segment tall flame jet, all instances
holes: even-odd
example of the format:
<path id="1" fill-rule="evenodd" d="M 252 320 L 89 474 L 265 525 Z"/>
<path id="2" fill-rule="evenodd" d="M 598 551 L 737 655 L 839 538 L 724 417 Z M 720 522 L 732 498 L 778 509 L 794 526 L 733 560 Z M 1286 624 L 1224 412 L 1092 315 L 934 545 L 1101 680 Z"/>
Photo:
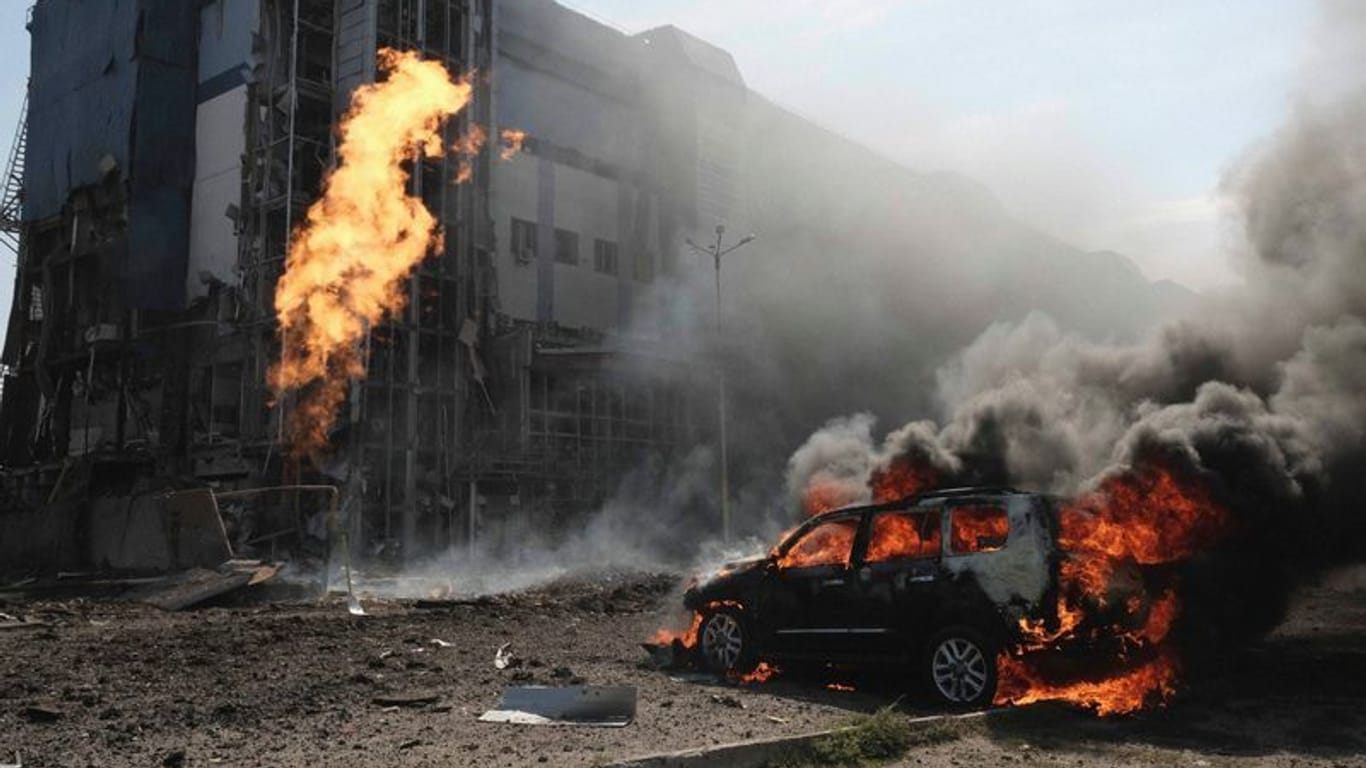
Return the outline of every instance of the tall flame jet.
<path id="1" fill-rule="evenodd" d="M 415 53 L 382 49 L 378 59 L 387 79 L 358 88 L 339 128 L 338 165 L 326 179 L 322 197 L 309 208 L 306 221 L 292 234 L 284 271 L 274 295 L 280 335 L 280 358 L 267 375 L 276 398 L 296 393 L 285 427 L 288 446 L 296 456 L 310 455 L 326 447 L 328 435 L 351 381 L 365 375 L 361 344 L 370 326 L 404 307 L 403 281 L 439 242 L 438 221 L 409 190 L 405 162 L 444 155 L 441 125 L 468 105 L 473 91 L 469 82 L 455 82 L 439 63 L 421 60 Z"/>

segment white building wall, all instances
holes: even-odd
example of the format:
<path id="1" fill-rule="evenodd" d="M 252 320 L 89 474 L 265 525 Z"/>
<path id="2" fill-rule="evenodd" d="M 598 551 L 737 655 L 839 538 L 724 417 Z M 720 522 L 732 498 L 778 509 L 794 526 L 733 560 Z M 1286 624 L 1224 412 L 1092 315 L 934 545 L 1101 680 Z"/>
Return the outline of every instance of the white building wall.
<path id="1" fill-rule="evenodd" d="M 496 262 L 497 266 L 499 309 L 516 320 L 533 321 L 537 320 L 537 265 L 533 262 L 522 262 L 512 251 L 511 221 L 514 217 L 533 222 L 537 219 L 538 158 L 520 153 L 509 160 L 495 163 L 492 170 L 490 188 L 490 211 L 494 221 L 497 247 Z"/>
<path id="2" fill-rule="evenodd" d="M 626 252 L 623 235 L 618 228 L 618 189 L 617 182 L 563 165 L 557 167 L 555 175 L 555 228 L 576 232 L 579 242 L 579 263 L 575 265 L 555 263 L 555 319 L 560 325 L 606 330 L 615 328 L 618 320 L 617 291 L 618 276 L 599 273 L 594 268 L 594 238 L 600 238 L 618 243 L 620 261 Z"/>

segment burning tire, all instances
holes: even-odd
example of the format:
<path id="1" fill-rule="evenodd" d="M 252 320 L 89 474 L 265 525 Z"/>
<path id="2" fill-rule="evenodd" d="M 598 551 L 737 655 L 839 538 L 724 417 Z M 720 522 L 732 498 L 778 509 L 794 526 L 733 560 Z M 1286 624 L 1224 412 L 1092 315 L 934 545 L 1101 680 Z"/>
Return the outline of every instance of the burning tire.
<path id="1" fill-rule="evenodd" d="M 991 703 L 995 693 L 997 682 L 996 656 L 994 646 L 980 633 L 968 627 L 949 627 L 935 635 L 927 645 L 924 661 L 924 670 L 929 689 L 940 702 L 954 708 L 968 708 L 985 707 Z"/>
<path id="2" fill-rule="evenodd" d="M 703 665 L 708 669 L 719 674 L 742 675 L 751 672 L 757 665 L 758 659 L 751 631 L 744 615 L 738 610 L 727 606 L 706 612 L 699 633 L 698 647 Z"/>

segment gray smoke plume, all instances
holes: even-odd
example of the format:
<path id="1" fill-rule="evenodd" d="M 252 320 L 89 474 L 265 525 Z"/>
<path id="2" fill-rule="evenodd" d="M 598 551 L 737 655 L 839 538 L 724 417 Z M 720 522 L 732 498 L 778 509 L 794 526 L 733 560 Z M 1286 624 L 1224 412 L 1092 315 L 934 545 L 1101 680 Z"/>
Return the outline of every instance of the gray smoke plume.
<path id="1" fill-rule="evenodd" d="M 1250 628 L 1273 620 L 1282 590 L 1267 586 L 1282 566 L 1320 565 L 1363 554 L 1366 442 L 1366 127 L 1366 72 L 1358 62 L 1366 43 L 1366 5 L 1344 0 L 1324 1 L 1315 57 L 1310 60 L 1288 124 L 1241 160 L 1225 179 L 1225 192 L 1239 203 L 1245 239 L 1239 255 L 1247 287 L 1135 343 L 1117 344 L 1090 341 L 1036 312 L 1019 323 L 995 324 L 938 370 L 935 381 L 940 428 L 918 434 L 965 467 L 959 479 L 1008 483 L 1062 493 L 1082 491 L 1116 471 L 1151 457 L 1205 479 L 1237 518 L 1238 538 L 1233 544 L 1247 564 L 1270 554 L 1246 593 L 1265 590 L 1262 608 L 1225 593 L 1216 599 L 1242 605 L 1241 622 Z M 790 494 L 799 494 L 829 469 L 808 459 L 847 434 L 848 422 L 831 422 L 794 455 L 788 480 Z M 877 449 L 871 424 L 859 422 L 863 457 L 842 450 L 837 467 L 880 466 L 890 459 Z"/>

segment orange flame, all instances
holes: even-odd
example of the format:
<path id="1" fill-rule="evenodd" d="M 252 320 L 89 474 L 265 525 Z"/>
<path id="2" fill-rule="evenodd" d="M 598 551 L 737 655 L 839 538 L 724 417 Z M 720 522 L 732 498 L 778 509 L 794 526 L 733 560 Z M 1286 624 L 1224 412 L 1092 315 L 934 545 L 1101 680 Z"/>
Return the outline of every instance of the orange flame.
<path id="1" fill-rule="evenodd" d="M 1007 514 L 1003 508 L 986 506 L 961 506 L 953 509 L 951 519 L 950 544 L 952 551 L 960 553 L 987 551 L 1001 548 L 1006 542 L 1009 527 Z"/>
<path id="2" fill-rule="evenodd" d="M 888 502 L 910 497 L 934 487 L 939 481 L 939 473 L 932 467 L 918 462 L 907 456 L 900 456 L 892 461 L 888 466 L 875 469 L 868 480 L 874 503 Z"/>
<path id="3" fill-rule="evenodd" d="M 500 152 L 500 159 L 505 161 L 509 160 L 517 154 L 521 152 L 527 135 L 524 131 L 513 129 L 503 129 L 500 134 L 504 146 Z"/>
<path id="4" fill-rule="evenodd" d="M 1042 678 L 1031 666 L 1028 659 L 1002 655 L 998 668 L 999 680 L 996 701 L 998 705 L 1021 705 L 1051 700 L 1061 700 L 1087 707 L 1104 716 L 1134 712 L 1154 703 L 1164 702 L 1175 693 L 1177 666 L 1175 657 L 1165 649 L 1158 657 L 1100 680 L 1084 680 L 1061 683 L 1051 683 Z"/>
<path id="5" fill-rule="evenodd" d="M 443 154 L 440 125 L 468 105 L 473 90 L 467 82 L 453 82 L 441 64 L 421 60 L 415 53 L 381 49 L 378 60 L 388 79 L 357 88 L 339 129 L 338 166 L 325 180 L 323 196 L 310 207 L 306 220 L 292 235 L 284 272 L 276 288 L 275 303 L 281 342 L 280 360 L 269 371 L 269 382 L 277 398 L 293 391 L 299 395 L 288 421 L 288 443 L 297 455 L 321 450 L 351 381 L 365 375 L 360 344 L 371 325 L 401 309 L 405 300 L 400 286 L 432 248 L 438 222 L 418 198 L 408 193 L 406 162 Z"/>
<path id="6" fill-rule="evenodd" d="M 701 612 L 693 612 L 691 623 L 687 629 L 681 630 L 666 628 L 661 628 L 657 630 L 649 642 L 655 645 L 670 645 L 678 641 L 686 649 L 690 649 L 696 646 L 699 632 L 703 618 Z"/>
<path id="7" fill-rule="evenodd" d="M 780 672 L 779 668 L 773 666 L 766 662 L 760 661 L 754 670 L 738 678 L 738 682 L 745 684 L 761 684 L 766 682 Z"/>
<path id="8" fill-rule="evenodd" d="M 837 520 L 821 524 L 810 530 L 780 558 L 777 564 L 780 569 L 795 567 L 822 565 L 847 565 L 851 554 L 853 541 L 858 527 L 857 520 Z"/>
<path id="9" fill-rule="evenodd" d="M 486 140 L 486 133 L 482 126 L 474 124 L 452 144 L 451 149 L 458 156 L 457 171 L 455 179 L 457 184 L 465 184 L 473 178 L 473 168 L 472 159 L 477 156 L 482 149 Z"/>
<path id="10" fill-rule="evenodd" d="M 1181 561 L 1222 539 L 1231 524 L 1227 510 L 1215 503 L 1207 487 L 1178 477 L 1160 465 L 1149 463 L 1110 477 L 1097 489 L 1064 506 L 1060 513 L 1059 542 L 1068 555 L 1059 568 L 1059 591 L 1051 629 L 1044 620 L 1020 620 L 1021 644 L 999 658 L 997 705 L 1059 700 L 1087 707 L 1102 715 L 1122 714 L 1167 701 L 1174 694 L 1179 670 L 1178 659 L 1168 639 L 1180 611 L 1180 600 L 1170 588 L 1156 595 L 1132 595 L 1124 601 L 1121 619 L 1100 620 L 1093 611 L 1110 604 L 1112 575 L 1123 562 L 1149 565 Z M 1109 669 L 1084 679 L 1059 680 L 1045 671 L 1047 659 L 1066 641 L 1105 638 L 1118 642 L 1124 650 Z"/>

